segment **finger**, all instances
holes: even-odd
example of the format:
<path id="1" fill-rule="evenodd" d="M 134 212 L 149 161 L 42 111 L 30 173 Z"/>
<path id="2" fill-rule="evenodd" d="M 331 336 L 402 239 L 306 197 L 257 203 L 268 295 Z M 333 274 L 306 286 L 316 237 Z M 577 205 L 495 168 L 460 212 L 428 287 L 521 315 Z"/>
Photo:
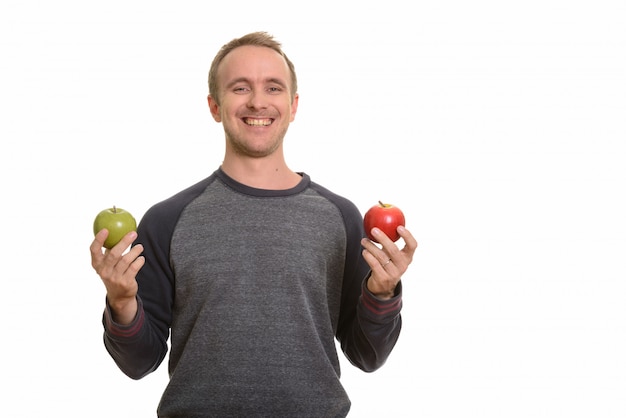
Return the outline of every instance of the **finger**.
<path id="1" fill-rule="evenodd" d="M 412 234 L 404 226 L 399 226 L 397 229 L 399 235 L 401 236 L 405 243 L 403 250 L 403 252 L 413 254 L 418 247 L 418 243 Z"/>
<path id="2" fill-rule="evenodd" d="M 124 236 L 110 251 L 111 255 L 115 257 L 120 257 L 128 248 L 134 241 L 137 237 L 137 231 L 131 231 Z"/>
<path id="3" fill-rule="evenodd" d="M 383 231 L 377 228 L 373 228 L 372 232 L 374 236 L 378 241 L 383 252 L 379 254 L 379 258 L 382 264 L 386 263 L 386 261 L 390 259 L 396 262 L 400 261 L 401 256 L 401 252 L 398 246 L 395 241 L 391 240 Z"/>
<path id="4" fill-rule="evenodd" d="M 107 235 L 101 231 L 96 234 L 97 237 L 92 244 L 91 248 L 92 254 L 92 266 L 102 279 L 110 279 L 113 274 L 123 274 L 128 267 L 131 261 L 127 261 L 126 264 L 120 263 L 124 254 L 128 248 L 137 237 L 137 233 L 133 231 L 125 235 L 119 243 L 110 249 L 105 249 L 104 254 L 102 252 L 104 241 Z M 128 257 L 133 260 L 143 251 L 142 246 L 134 256 Z"/>
<path id="5" fill-rule="evenodd" d="M 94 251 L 100 253 L 105 241 L 108 236 L 109 232 L 107 229 L 102 229 L 96 233 L 93 241 L 90 247 L 90 249 L 93 254 Z"/>
<path id="6" fill-rule="evenodd" d="M 145 263 L 145 257 L 140 255 L 141 256 L 136 257 L 129 267 L 127 271 L 134 279 L 141 268 L 142 268 Z"/>
<path id="7" fill-rule="evenodd" d="M 375 243 L 367 238 L 363 238 L 361 242 L 362 246 L 366 251 L 377 259 L 379 263 L 384 263 L 390 258 L 388 254 L 380 247 Z"/>
<path id="8" fill-rule="evenodd" d="M 374 227 L 370 232 L 379 244 L 384 245 L 385 242 L 393 242 L 382 230 L 376 227 Z"/>
<path id="9" fill-rule="evenodd" d="M 381 260 L 378 256 L 373 254 L 373 253 L 366 249 L 364 249 L 362 253 L 363 257 L 371 269 L 371 270 L 380 274 L 385 274 L 387 273 L 384 268 L 383 264 L 387 263 L 388 259 Z"/>
<path id="10" fill-rule="evenodd" d="M 363 257 L 370 267 L 371 273 L 367 282 L 367 287 L 375 296 L 387 299 L 393 297 L 395 290 L 400 279 L 400 276 L 392 262 L 390 262 L 385 266 L 381 264 L 377 258 L 366 250 L 363 250 Z"/>
<path id="11" fill-rule="evenodd" d="M 138 244 L 130 249 L 127 253 L 120 257 L 115 266 L 115 270 L 119 275 L 125 276 L 129 270 L 133 270 L 131 268 L 133 264 L 141 255 L 143 248 L 141 244 Z"/>
<path id="12" fill-rule="evenodd" d="M 101 263 L 104 256 L 102 249 L 109 232 L 105 229 L 100 230 L 95 236 L 95 237 L 90 246 L 90 250 L 92 261 L 92 267 L 95 268 Z"/>

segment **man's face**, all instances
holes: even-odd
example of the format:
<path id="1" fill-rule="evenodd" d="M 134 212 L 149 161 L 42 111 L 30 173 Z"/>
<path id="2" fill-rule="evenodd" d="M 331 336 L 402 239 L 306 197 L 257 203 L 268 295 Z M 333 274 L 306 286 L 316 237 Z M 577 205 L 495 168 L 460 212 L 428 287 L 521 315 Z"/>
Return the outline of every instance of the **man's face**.
<path id="1" fill-rule="evenodd" d="M 222 122 L 226 134 L 227 144 L 238 154 L 250 157 L 261 158 L 272 154 L 281 145 L 290 123 L 295 117 L 298 100 L 297 95 L 292 102 L 290 88 L 291 82 L 289 69 L 285 61 L 278 53 L 267 47 L 243 46 L 235 49 L 228 54 L 221 63 L 217 72 L 220 104 L 219 105 L 209 96 L 209 105 L 214 119 L 218 122 Z"/>

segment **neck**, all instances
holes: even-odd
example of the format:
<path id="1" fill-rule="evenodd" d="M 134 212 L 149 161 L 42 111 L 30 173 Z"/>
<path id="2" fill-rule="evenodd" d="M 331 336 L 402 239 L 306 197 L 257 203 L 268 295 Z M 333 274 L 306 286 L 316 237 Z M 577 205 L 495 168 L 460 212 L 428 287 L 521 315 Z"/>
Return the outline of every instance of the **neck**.
<path id="1" fill-rule="evenodd" d="M 235 180 L 250 187 L 269 190 L 281 190 L 293 188 L 300 182 L 301 176 L 290 169 L 282 158 L 230 158 L 226 157 L 221 166 L 222 170 L 229 176 Z"/>

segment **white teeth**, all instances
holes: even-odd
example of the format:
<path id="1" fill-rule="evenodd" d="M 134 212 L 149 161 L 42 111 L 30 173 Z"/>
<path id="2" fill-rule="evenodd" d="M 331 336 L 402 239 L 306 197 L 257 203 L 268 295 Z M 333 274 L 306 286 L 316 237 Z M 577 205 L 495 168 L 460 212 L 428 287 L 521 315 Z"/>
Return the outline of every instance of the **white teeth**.
<path id="1" fill-rule="evenodd" d="M 245 118 L 245 123 L 252 126 L 268 126 L 272 123 L 271 119 L 257 119 Z"/>

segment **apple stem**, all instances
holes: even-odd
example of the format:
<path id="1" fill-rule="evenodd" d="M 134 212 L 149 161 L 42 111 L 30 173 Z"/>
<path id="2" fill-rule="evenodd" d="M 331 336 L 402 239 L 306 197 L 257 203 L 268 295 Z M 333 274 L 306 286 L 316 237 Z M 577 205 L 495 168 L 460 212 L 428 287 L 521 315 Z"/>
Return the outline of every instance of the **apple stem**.
<path id="1" fill-rule="evenodd" d="M 386 204 L 379 200 L 380 201 L 378 201 L 381 207 L 387 207 L 387 204 Z"/>
<path id="2" fill-rule="evenodd" d="M 116 207 L 114 204 L 113 209 L 113 213 L 116 213 L 117 212 Z"/>

